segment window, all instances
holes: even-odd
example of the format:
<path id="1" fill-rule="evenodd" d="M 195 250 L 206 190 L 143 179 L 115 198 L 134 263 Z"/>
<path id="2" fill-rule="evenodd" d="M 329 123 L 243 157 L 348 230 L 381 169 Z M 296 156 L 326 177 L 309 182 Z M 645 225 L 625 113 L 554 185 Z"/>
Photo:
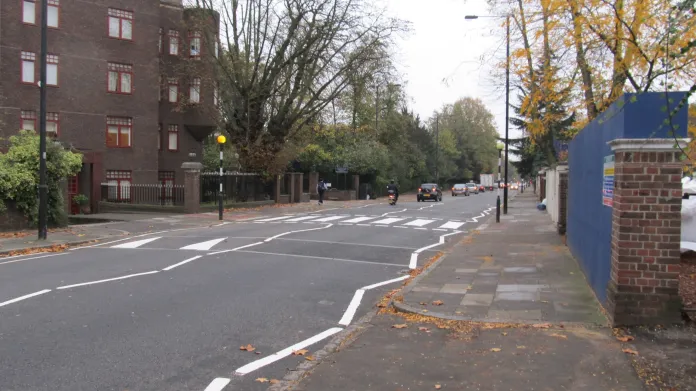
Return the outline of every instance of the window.
<path id="1" fill-rule="evenodd" d="M 133 40 L 132 34 L 133 12 L 110 8 L 108 10 L 108 29 L 109 37 L 127 40 Z"/>
<path id="2" fill-rule="evenodd" d="M 57 28 L 59 27 L 59 0 L 48 0 L 48 4 L 47 23 L 48 27 Z"/>
<path id="3" fill-rule="evenodd" d="M 201 31 L 193 31 L 189 33 L 190 58 L 200 59 L 201 53 Z"/>
<path id="4" fill-rule="evenodd" d="M 124 94 L 132 94 L 132 65 L 128 64 L 113 63 L 109 62 L 108 65 L 108 92 Z"/>
<path id="5" fill-rule="evenodd" d="M 158 50 L 160 54 L 162 53 L 163 37 L 163 29 L 161 28 L 159 28 L 158 49 Z"/>
<path id="6" fill-rule="evenodd" d="M 191 81 L 190 85 L 190 89 L 189 93 L 190 97 L 190 102 L 193 103 L 198 103 L 201 101 L 200 100 L 201 78 L 193 78 Z"/>
<path id="7" fill-rule="evenodd" d="M 59 114 L 54 112 L 46 112 L 46 132 L 48 136 L 53 137 L 57 137 L 59 134 Z"/>
<path id="8" fill-rule="evenodd" d="M 178 101 L 178 80 L 174 78 L 168 78 L 168 98 L 169 102 L 173 103 L 177 103 Z"/>
<path id="9" fill-rule="evenodd" d="M 47 77 L 46 81 L 48 86 L 58 86 L 58 70 L 59 56 L 55 55 L 47 54 Z"/>
<path id="10" fill-rule="evenodd" d="M 21 71 L 21 78 L 22 82 L 31 84 L 35 83 L 35 73 L 36 57 L 35 53 L 31 52 L 26 52 L 22 51 L 21 54 L 21 60 L 22 64 Z"/>
<path id="11" fill-rule="evenodd" d="M 169 54 L 172 55 L 178 55 L 179 47 L 179 32 L 175 30 L 169 30 L 168 37 L 169 35 Z"/>
<path id="12" fill-rule="evenodd" d="M 218 58 L 219 56 L 219 44 L 216 40 L 214 50 L 214 54 L 215 58 Z"/>
<path id="13" fill-rule="evenodd" d="M 22 110 L 20 116 L 20 130 L 28 130 L 37 131 L 37 120 L 36 111 Z"/>
<path id="14" fill-rule="evenodd" d="M 36 0 L 24 0 L 22 3 L 22 19 L 23 23 L 32 24 L 36 24 Z"/>
<path id="15" fill-rule="evenodd" d="M 179 136 L 178 131 L 178 125 L 169 125 L 168 128 L 168 150 L 171 151 L 178 151 L 178 141 Z"/>
<path id="16" fill-rule="evenodd" d="M 213 92 L 213 102 L 216 107 L 219 103 L 219 86 L 216 82 Z"/>
<path id="17" fill-rule="evenodd" d="M 107 117 L 107 128 L 106 143 L 107 147 L 122 148 L 126 148 L 131 147 L 132 121 L 132 118 L 124 117 Z"/>
<path id="18" fill-rule="evenodd" d="M 106 175 L 108 190 L 108 201 L 117 202 L 130 201 L 130 189 L 132 181 L 131 172 L 129 171 L 107 170 Z"/>

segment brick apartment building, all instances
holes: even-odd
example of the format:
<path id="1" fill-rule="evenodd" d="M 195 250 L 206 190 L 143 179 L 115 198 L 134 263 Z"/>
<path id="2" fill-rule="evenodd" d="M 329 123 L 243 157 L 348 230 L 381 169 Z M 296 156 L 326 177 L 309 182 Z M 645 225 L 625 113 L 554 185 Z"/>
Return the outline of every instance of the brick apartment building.
<path id="1" fill-rule="evenodd" d="M 217 56 L 217 45 L 205 38 L 218 36 L 219 15 L 202 10 L 182 8 L 182 0 L 47 0 L 48 4 L 47 130 L 54 139 L 83 154 L 83 169 L 77 177 L 70 180 L 69 192 L 88 195 L 94 210 L 101 195 L 100 183 L 105 182 L 124 184 L 183 183 L 182 163 L 190 159 L 189 154 L 193 152 L 200 158 L 202 151 L 201 141 L 215 129 L 214 108 L 217 96 L 212 76 L 212 56 Z M 5 138 L 22 129 L 39 129 L 39 101 L 41 0 L 6 0 L 0 2 L 0 137 Z M 208 33 L 200 31 L 202 25 Z"/>

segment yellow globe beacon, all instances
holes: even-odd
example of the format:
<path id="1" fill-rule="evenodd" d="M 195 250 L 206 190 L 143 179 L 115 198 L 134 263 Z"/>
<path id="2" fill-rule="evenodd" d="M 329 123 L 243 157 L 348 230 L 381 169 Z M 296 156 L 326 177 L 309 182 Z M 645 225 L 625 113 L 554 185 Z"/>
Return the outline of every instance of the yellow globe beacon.
<path id="1" fill-rule="evenodd" d="M 217 143 L 220 144 L 224 144 L 226 141 L 226 137 L 223 135 L 219 135 L 217 138 Z"/>

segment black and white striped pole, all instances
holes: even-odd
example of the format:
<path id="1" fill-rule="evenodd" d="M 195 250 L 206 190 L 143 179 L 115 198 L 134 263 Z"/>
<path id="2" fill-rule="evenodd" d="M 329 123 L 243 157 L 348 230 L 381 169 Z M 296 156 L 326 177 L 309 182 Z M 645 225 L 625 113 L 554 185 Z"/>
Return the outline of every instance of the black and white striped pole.
<path id="1" fill-rule="evenodd" d="M 223 174 L 223 146 L 226 141 L 226 137 L 223 135 L 219 135 L 216 140 L 219 146 L 220 161 L 219 174 L 220 174 L 219 181 L 219 193 L 218 197 L 219 215 L 219 220 L 223 220 Z"/>
<path id="2" fill-rule="evenodd" d="M 498 157 L 498 181 L 497 179 L 498 186 L 497 190 L 496 211 L 496 222 L 498 223 L 500 222 L 501 208 L 500 186 L 501 182 L 501 153 L 505 146 L 501 143 L 497 143 Z"/>

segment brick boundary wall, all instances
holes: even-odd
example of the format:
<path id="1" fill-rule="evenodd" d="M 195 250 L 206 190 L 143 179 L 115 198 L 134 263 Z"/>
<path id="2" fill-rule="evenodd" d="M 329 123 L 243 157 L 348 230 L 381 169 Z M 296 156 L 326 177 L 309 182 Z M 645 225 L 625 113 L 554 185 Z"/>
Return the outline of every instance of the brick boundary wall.
<path id="1" fill-rule="evenodd" d="M 680 266 L 681 196 L 682 163 L 680 159 L 680 152 L 674 150 L 674 140 L 648 140 L 615 140 L 609 143 L 615 154 L 615 166 L 611 253 L 611 276 L 607 292 L 607 308 L 613 325 L 640 325 L 677 323 L 681 321 L 681 301 L 678 291 Z"/>
<path id="2" fill-rule="evenodd" d="M 559 189 L 559 195 L 558 220 L 557 227 L 559 235 L 563 235 L 566 233 L 567 221 L 567 210 L 568 188 L 568 172 L 560 172 L 559 175 L 559 181 L 558 185 Z"/>

